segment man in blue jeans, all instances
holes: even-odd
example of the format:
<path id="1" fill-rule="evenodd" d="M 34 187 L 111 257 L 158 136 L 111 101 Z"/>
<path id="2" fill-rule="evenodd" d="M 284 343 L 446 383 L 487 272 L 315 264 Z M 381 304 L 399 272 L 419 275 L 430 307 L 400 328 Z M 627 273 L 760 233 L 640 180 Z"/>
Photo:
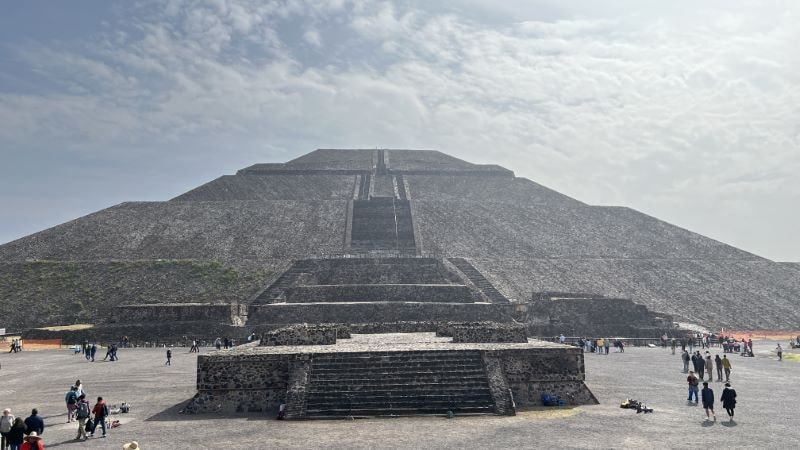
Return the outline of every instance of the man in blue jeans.
<path id="1" fill-rule="evenodd" d="M 102 437 L 105 438 L 107 434 L 105 420 L 109 412 L 105 402 L 104 402 L 102 397 L 98 397 L 97 402 L 94 408 L 93 407 L 94 423 L 90 435 L 93 436 L 96 428 L 99 424 L 101 427 L 103 432 Z"/>
<path id="2" fill-rule="evenodd" d="M 694 401 L 696 406 L 698 403 L 698 390 L 699 380 L 695 375 L 693 371 L 689 371 L 689 374 L 687 378 L 687 382 L 689 386 L 688 391 L 688 397 L 687 401 L 692 403 L 692 396 L 694 396 Z"/>

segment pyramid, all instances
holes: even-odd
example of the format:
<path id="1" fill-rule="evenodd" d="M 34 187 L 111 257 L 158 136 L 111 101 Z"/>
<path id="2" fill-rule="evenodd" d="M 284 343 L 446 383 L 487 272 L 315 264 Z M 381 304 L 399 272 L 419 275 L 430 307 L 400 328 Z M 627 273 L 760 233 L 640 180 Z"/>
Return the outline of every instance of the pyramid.
<path id="1" fill-rule="evenodd" d="M 267 304 L 284 295 L 281 286 L 297 300 L 323 289 L 287 284 L 291 276 L 302 278 L 301 261 L 356 258 L 425 260 L 441 274 L 434 285 L 460 272 L 477 303 L 525 304 L 538 292 L 583 292 L 630 299 L 654 311 L 711 328 L 795 330 L 800 319 L 800 265 L 774 262 L 627 208 L 588 205 L 494 165 L 473 164 L 433 150 L 359 150 L 319 149 L 283 164 L 257 164 L 220 177 L 172 199 L 159 202 L 125 202 L 0 246 L 0 297 L 6 328 L 15 329 L 46 325 L 93 323 L 121 305 Z M 425 295 L 447 295 L 444 288 L 430 288 Z M 343 295 L 328 287 L 327 295 Z"/>

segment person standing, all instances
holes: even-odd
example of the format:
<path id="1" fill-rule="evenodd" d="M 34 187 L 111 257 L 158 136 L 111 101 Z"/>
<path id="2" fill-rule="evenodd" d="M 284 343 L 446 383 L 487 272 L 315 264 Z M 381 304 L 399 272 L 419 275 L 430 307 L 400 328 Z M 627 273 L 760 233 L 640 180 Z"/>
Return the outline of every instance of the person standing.
<path id="1" fill-rule="evenodd" d="M 610 339 L 606 338 L 604 341 L 605 354 L 607 355 L 609 354 L 610 346 Z"/>
<path id="2" fill-rule="evenodd" d="M 78 402 L 78 395 L 75 386 L 71 386 L 69 391 L 65 394 L 65 401 L 68 413 L 68 418 L 67 423 L 69 423 L 73 420 L 77 402 Z"/>
<path id="3" fill-rule="evenodd" d="M 694 397 L 695 406 L 698 402 L 698 384 L 699 382 L 693 371 L 689 371 L 689 375 L 687 377 L 688 391 L 689 395 L 688 396 L 687 401 L 691 403 L 692 401 L 692 397 Z"/>
<path id="4" fill-rule="evenodd" d="M 708 376 L 708 381 L 713 381 L 714 362 L 713 361 L 709 352 L 706 353 L 705 364 L 705 371 L 707 372 Z"/>
<path id="5" fill-rule="evenodd" d="M 2 413 L 2 416 L 0 416 L 0 450 L 6 450 L 9 445 L 8 439 L 8 435 L 14 423 L 15 417 L 11 413 L 11 409 L 5 408 Z"/>
<path id="6" fill-rule="evenodd" d="M 26 434 L 30 434 L 30 433 L 35 431 L 40 437 L 43 433 L 44 429 L 44 421 L 38 414 L 38 409 L 34 408 L 31 413 L 32 414 L 23 421 L 26 427 Z"/>
<path id="7" fill-rule="evenodd" d="M 696 372 L 698 376 L 699 379 L 704 379 L 704 375 L 705 363 L 703 358 L 699 351 L 700 350 L 696 351 Z"/>
<path id="8" fill-rule="evenodd" d="M 730 383 L 726 382 L 720 399 L 724 408 L 729 416 L 729 421 L 733 423 L 734 411 L 736 404 L 736 391 L 732 389 Z"/>
<path id="9" fill-rule="evenodd" d="M 79 424 L 78 428 L 78 432 L 76 440 L 84 440 L 88 439 L 86 432 L 85 425 L 86 427 L 86 421 L 90 416 L 91 411 L 89 402 L 85 399 L 85 394 L 81 394 L 78 399 L 78 402 L 76 406 L 76 418 Z"/>
<path id="10" fill-rule="evenodd" d="M 683 373 L 688 373 L 688 370 L 690 361 L 690 357 L 687 351 L 684 349 L 682 353 L 681 357 L 683 361 Z"/>
<path id="11" fill-rule="evenodd" d="M 95 360 L 95 356 L 97 352 L 97 346 L 94 342 L 90 348 L 90 352 L 91 360 L 93 363 Z"/>
<path id="12" fill-rule="evenodd" d="M 726 382 L 730 382 L 730 374 L 732 366 L 731 365 L 730 361 L 727 357 L 727 355 L 723 355 L 722 362 L 723 367 L 725 374 Z"/>
<path id="13" fill-rule="evenodd" d="M 703 388 L 701 394 L 704 409 L 707 417 L 706 420 L 713 416 L 713 421 L 716 421 L 716 418 L 713 407 L 714 405 L 714 397 L 713 390 L 708 387 L 708 382 L 703 382 Z"/>
<path id="14" fill-rule="evenodd" d="M 776 349 L 776 351 L 779 361 L 782 361 L 782 348 L 780 343 L 778 343 Z"/>
<path id="15" fill-rule="evenodd" d="M 171 366 L 172 351 L 171 347 L 166 349 L 166 361 L 165 365 L 169 365 Z"/>
<path id="16" fill-rule="evenodd" d="M 103 432 L 102 436 L 104 439 L 107 435 L 107 430 L 105 420 L 108 415 L 108 410 L 107 406 L 102 397 L 99 396 L 95 405 L 92 411 L 94 418 L 94 423 L 91 430 L 90 435 L 93 436 L 98 424 L 101 426 Z"/>
<path id="17" fill-rule="evenodd" d="M 597 346 L 596 350 L 597 354 L 603 354 L 604 342 L 603 338 L 598 338 L 596 342 L 596 346 Z"/>
<path id="18" fill-rule="evenodd" d="M 7 435 L 7 439 L 11 450 L 19 450 L 24 440 L 24 435 L 26 431 L 26 425 L 21 417 L 16 417 L 10 430 Z"/>
<path id="19" fill-rule="evenodd" d="M 670 340 L 671 351 L 672 355 L 675 355 L 676 349 L 676 341 L 674 337 Z"/>
<path id="20" fill-rule="evenodd" d="M 76 394 L 77 392 L 78 397 L 85 394 L 82 383 L 80 379 L 77 379 L 74 385 L 76 389 Z"/>
<path id="21" fill-rule="evenodd" d="M 717 381 L 720 382 L 722 381 L 723 365 L 723 364 L 722 360 L 718 354 L 717 354 L 715 358 L 715 364 L 717 375 Z"/>

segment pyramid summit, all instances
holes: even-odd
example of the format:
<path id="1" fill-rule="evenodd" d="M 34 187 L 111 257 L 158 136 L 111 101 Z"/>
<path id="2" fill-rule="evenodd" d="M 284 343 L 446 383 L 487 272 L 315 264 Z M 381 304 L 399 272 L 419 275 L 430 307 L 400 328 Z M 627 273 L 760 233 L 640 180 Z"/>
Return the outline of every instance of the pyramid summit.
<path id="1" fill-rule="evenodd" d="M 254 164 L 162 202 L 125 202 L 0 246 L 0 293 L 7 329 L 94 322 L 120 314 L 139 314 L 136 305 L 159 305 L 158 314 L 182 315 L 181 305 L 237 304 L 265 323 L 319 321 L 414 321 L 422 314 L 443 319 L 538 320 L 520 307 L 542 293 L 583 293 L 610 298 L 626 298 L 655 312 L 712 329 L 797 329 L 800 267 L 769 260 L 659 220 L 627 207 L 591 206 L 494 165 L 473 164 L 435 150 L 320 149 L 282 164 Z M 425 306 L 376 305 L 368 300 L 377 297 L 404 299 L 430 299 Z"/>

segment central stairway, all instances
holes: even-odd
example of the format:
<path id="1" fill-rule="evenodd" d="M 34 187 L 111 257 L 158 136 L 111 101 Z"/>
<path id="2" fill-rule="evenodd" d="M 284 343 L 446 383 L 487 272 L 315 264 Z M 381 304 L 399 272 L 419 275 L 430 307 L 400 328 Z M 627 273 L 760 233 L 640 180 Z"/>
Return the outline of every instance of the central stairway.
<path id="1" fill-rule="evenodd" d="M 306 397 L 306 417 L 313 418 L 344 416 L 381 416 L 437 414 L 446 414 L 448 410 L 456 414 L 495 414 L 495 405 L 490 391 L 486 371 L 479 351 L 410 351 L 406 352 L 378 352 L 362 353 L 314 354 Z"/>

